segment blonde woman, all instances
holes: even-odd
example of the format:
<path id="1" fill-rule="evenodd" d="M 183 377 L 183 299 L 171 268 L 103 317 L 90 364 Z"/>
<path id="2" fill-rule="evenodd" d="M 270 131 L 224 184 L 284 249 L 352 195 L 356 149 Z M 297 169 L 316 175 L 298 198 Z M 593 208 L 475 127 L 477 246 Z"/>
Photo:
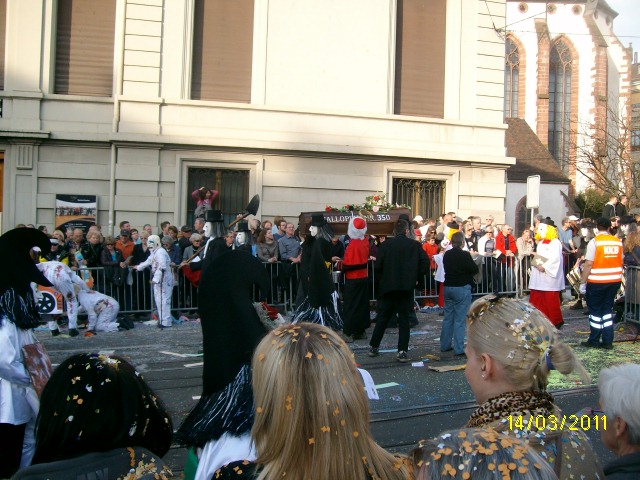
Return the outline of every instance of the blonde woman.
<path id="1" fill-rule="evenodd" d="M 262 480 L 284 478 L 326 480 L 407 479 L 408 473 L 404 461 L 391 455 L 374 442 L 369 429 L 369 410 L 367 397 L 351 351 L 335 332 L 324 326 L 302 322 L 296 325 L 284 325 L 274 330 L 261 341 L 254 353 L 252 365 L 254 400 L 256 414 L 252 431 L 257 453 L 256 462 L 234 462 L 217 471 L 213 478 L 254 479 Z"/>
<path id="2" fill-rule="evenodd" d="M 565 375 L 575 372 L 582 378 L 583 383 L 590 383 L 589 376 L 571 348 L 561 341 L 555 328 L 539 310 L 526 302 L 488 294 L 471 304 L 467 318 L 467 333 L 468 343 L 465 349 L 468 361 L 465 373 L 468 382 L 480 407 L 472 415 L 466 427 L 479 428 L 491 428 L 518 438 L 525 438 L 544 457 L 554 469 L 559 478 L 604 478 L 600 465 L 588 439 L 582 431 L 571 428 L 572 421 L 569 415 L 565 416 L 553 403 L 553 397 L 546 391 L 550 370 L 554 369 Z"/>

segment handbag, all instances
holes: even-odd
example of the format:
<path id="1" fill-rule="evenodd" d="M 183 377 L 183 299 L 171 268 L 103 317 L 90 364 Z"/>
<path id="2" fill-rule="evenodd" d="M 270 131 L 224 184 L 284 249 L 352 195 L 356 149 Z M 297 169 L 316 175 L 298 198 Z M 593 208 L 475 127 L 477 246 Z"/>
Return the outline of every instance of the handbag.
<path id="1" fill-rule="evenodd" d="M 53 371 L 51 360 L 44 346 L 40 341 L 35 343 L 24 345 L 22 349 L 24 364 L 31 378 L 33 386 L 39 398 L 45 386 Z"/>
<path id="2" fill-rule="evenodd" d="M 124 269 L 118 266 L 108 266 L 106 273 L 107 280 L 117 287 L 124 285 L 126 277 L 125 278 L 125 273 Z"/>

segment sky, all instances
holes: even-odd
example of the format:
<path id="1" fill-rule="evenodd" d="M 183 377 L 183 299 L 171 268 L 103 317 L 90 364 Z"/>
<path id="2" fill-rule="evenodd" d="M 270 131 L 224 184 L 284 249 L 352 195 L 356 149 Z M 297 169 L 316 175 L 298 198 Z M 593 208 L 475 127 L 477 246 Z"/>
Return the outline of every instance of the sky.
<path id="1" fill-rule="evenodd" d="M 640 51 L 640 0 L 605 0 L 613 9 L 618 12 L 618 16 L 614 20 L 614 33 L 626 47 L 632 42 L 634 51 Z"/>

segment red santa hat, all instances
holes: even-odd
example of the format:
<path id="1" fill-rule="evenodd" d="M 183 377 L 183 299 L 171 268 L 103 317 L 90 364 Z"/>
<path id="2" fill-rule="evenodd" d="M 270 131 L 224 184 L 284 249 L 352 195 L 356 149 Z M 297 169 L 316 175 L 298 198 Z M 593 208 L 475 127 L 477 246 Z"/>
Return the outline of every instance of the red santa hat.
<path id="1" fill-rule="evenodd" d="M 348 230 L 348 234 L 351 239 L 356 239 L 360 240 L 364 238 L 367 230 L 367 226 L 366 222 L 363 218 L 359 217 L 353 217 L 349 223 Z"/>

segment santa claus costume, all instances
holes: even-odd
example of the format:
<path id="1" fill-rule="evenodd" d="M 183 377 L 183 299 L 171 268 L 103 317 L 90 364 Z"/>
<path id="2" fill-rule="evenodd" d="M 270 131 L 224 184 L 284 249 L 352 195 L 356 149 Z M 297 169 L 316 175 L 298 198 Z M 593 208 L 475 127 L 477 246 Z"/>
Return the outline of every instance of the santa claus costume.
<path id="1" fill-rule="evenodd" d="M 547 216 L 538 226 L 535 236 L 539 241 L 536 252 L 541 257 L 537 263 L 538 255 L 532 260 L 531 275 L 529 283 L 530 293 L 530 303 L 546 315 L 556 328 L 561 328 L 564 323 L 561 308 L 559 292 L 565 288 L 565 281 L 563 265 L 562 247 L 554 222 Z"/>
<path id="2" fill-rule="evenodd" d="M 355 340 L 366 338 L 365 330 L 370 326 L 369 289 L 368 271 L 369 249 L 369 241 L 365 237 L 367 229 L 367 225 L 364 219 L 360 217 L 355 217 L 350 220 L 348 227 L 348 233 L 350 240 L 345 252 L 341 267 L 345 274 L 344 301 L 344 334 Z"/>
<path id="3" fill-rule="evenodd" d="M 136 270 L 140 271 L 151 266 L 153 290 L 159 321 L 158 326 L 162 328 L 172 327 L 171 302 L 173 286 L 173 274 L 171 270 L 171 261 L 167 252 L 162 246 L 159 236 L 155 235 L 148 236 L 147 244 L 152 254 L 142 263 L 136 266 Z"/>

